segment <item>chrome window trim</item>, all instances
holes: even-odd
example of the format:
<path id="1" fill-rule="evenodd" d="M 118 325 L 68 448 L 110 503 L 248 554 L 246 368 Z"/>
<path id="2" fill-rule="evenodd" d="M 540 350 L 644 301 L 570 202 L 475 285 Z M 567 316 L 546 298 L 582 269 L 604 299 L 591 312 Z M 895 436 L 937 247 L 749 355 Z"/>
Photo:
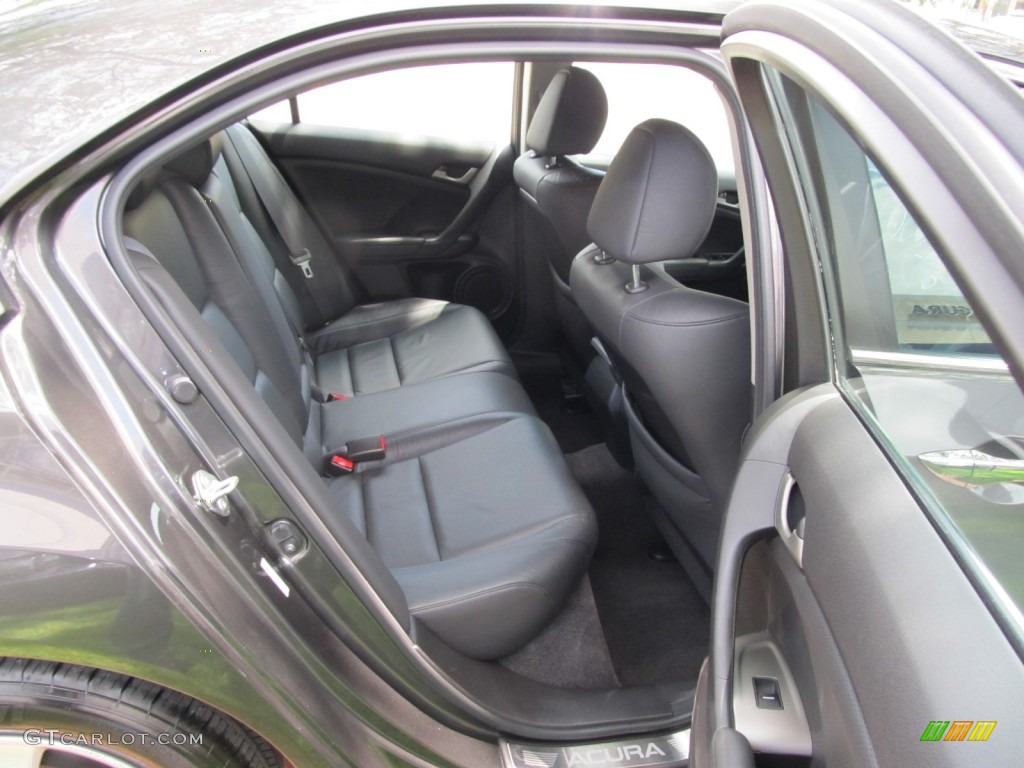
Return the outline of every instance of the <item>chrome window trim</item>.
<path id="1" fill-rule="evenodd" d="M 859 367 L 864 366 L 880 368 L 897 368 L 903 371 L 916 371 L 934 373 L 958 373 L 988 375 L 1010 376 L 1009 367 L 1003 359 L 995 356 L 970 355 L 956 356 L 945 354 L 934 354 L 927 352 L 870 350 L 850 348 L 850 355 L 852 362 Z"/>

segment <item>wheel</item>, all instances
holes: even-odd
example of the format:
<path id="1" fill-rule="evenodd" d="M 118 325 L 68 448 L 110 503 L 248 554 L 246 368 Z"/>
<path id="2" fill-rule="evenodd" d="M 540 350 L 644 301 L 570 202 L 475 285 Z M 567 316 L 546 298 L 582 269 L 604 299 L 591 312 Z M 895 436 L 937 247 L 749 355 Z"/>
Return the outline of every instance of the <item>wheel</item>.
<path id="1" fill-rule="evenodd" d="M 75 665 L 0 657 L 0 768 L 213 768 L 282 768 L 282 759 L 266 741 L 228 716 L 192 698 L 139 679 Z"/>

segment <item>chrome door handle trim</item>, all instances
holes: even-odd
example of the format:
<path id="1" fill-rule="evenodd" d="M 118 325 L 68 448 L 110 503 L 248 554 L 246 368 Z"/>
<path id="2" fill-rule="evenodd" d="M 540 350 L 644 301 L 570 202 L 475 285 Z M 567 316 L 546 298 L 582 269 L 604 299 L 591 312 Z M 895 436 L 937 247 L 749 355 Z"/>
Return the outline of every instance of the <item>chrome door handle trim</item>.
<path id="1" fill-rule="evenodd" d="M 803 532 L 804 520 L 795 529 L 791 527 L 789 519 L 789 506 L 792 493 L 796 483 L 791 473 L 787 471 L 783 479 L 783 484 L 780 490 L 776 509 L 775 526 L 781 540 L 792 556 L 798 567 L 803 568 L 802 560 L 804 544 Z"/>
<path id="2" fill-rule="evenodd" d="M 918 458 L 931 473 L 949 483 L 966 488 L 976 488 L 996 483 L 1024 485 L 1024 459 L 998 457 L 976 449 L 951 449 L 921 454 Z"/>

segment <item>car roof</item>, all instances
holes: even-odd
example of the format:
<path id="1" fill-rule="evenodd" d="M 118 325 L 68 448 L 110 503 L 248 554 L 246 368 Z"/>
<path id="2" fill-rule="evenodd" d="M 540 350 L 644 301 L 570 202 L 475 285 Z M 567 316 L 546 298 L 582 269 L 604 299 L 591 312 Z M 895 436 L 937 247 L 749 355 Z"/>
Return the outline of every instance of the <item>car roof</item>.
<path id="1" fill-rule="evenodd" d="M 505 9 L 519 14 L 544 8 L 570 14 L 589 14 L 602 7 L 651 8 L 660 5 L 675 12 L 694 11 L 718 19 L 740 0 L 688 0 L 685 5 L 647 0 L 614 0 L 575 6 L 530 0 L 505 0 L 487 5 L 454 4 L 440 0 L 346 0 L 342 3 L 326 3 L 321 0 L 159 0 L 135 0 L 131 3 L 100 3 L 77 0 L 45 0 L 9 8 L 11 0 L 0 0 L 0 96 L 5 107 L 0 116 L 0 135 L 4 135 L 4 150 L 0 155 L 0 204 L 34 172 L 167 92 L 251 50 L 315 28 L 371 16 L 444 8 L 447 16 L 460 15 L 460 5 L 471 15 Z"/>
<path id="2" fill-rule="evenodd" d="M 684 6 L 665 0 L 609 0 L 577 5 L 528 0 L 503 0 L 499 3 L 455 6 L 442 0 L 346 0 L 342 3 L 327 3 L 317 0 L 178 0 L 173 3 L 139 0 L 126 4 L 71 0 L 44 0 L 11 6 L 11 0 L 0 0 L 0 97 L 5 108 L 0 114 L 0 135 L 4 136 L 4 150 L 0 155 L 0 204 L 47 166 L 162 95 L 247 52 L 303 32 L 364 17 L 444 9 L 445 16 L 472 15 L 503 10 L 519 14 L 542 10 L 570 15 L 598 13 L 605 7 L 697 12 L 715 21 L 744 0 L 688 0 Z M 1024 81 L 1024 44 L 1009 37 L 985 35 L 963 25 L 952 25 L 949 31 L 999 65 L 1000 72 L 1019 82 Z"/>

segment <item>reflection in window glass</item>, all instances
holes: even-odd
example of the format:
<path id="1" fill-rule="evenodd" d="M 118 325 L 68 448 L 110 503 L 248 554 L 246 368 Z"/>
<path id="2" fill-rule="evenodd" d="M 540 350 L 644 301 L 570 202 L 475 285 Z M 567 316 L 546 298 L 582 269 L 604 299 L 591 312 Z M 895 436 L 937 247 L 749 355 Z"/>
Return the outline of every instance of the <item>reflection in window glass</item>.
<path id="1" fill-rule="evenodd" d="M 575 65 L 593 73 L 601 82 L 608 96 L 609 114 L 603 135 L 589 156 L 609 159 L 615 155 L 628 134 L 635 125 L 651 118 L 663 118 L 682 124 L 694 132 L 708 148 L 720 171 L 733 172 L 734 166 L 729 124 L 723 103 L 714 86 L 704 75 L 678 66 L 653 64 L 580 62 Z"/>
<path id="2" fill-rule="evenodd" d="M 921 229 L 871 160 L 866 158 L 868 175 L 870 179 L 892 295 L 898 343 L 902 348 L 926 350 L 943 353 L 978 353 L 995 354 L 989 338 L 951 276 Z"/>

